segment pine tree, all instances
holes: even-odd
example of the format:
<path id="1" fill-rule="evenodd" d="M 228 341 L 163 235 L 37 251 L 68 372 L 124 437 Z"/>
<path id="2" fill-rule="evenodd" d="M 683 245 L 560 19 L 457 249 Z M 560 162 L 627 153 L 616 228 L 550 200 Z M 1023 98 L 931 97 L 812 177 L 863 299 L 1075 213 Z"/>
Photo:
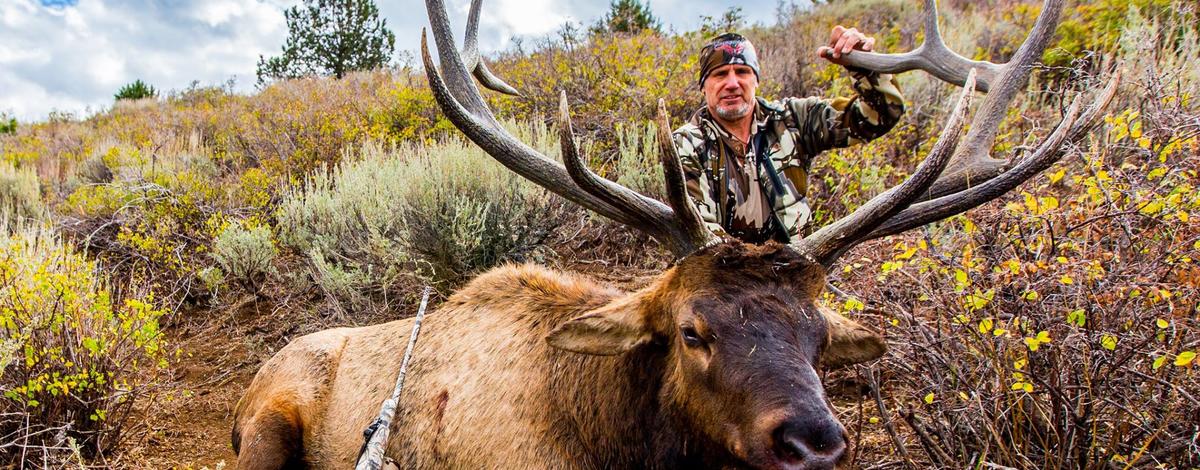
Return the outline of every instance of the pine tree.
<path id="1" fill-rule="evenodd" d="M 157 90 L 139 79 L 122 87 L 121 87 L 114 96 L 114 100 L 135 100 L 157 96 Z"/>
<path id="2" fill-rule="evenodd" d="M 646 30 L 652 30 L 656 32 L 661 32 L 661 24 L 658 19 L 653 16 L 648 3 L 644 4 L 637 0 L 612 0 L 609 11 L 591 30 L 592 34 L 609 33 L 636 33 Z"/>
<path id="3" fill-rule="evenodd" d="M 0 113 L 0 135 L 4 134 L 8 134 L 15 133 L 17 129 L 17 120 L 6 113 Z"/>
<path id="4" fill-rule="evenodd" d="M 260 56 L 257 73 L 260 86 L 270 80 L 294 78 L 311 75 L 331 75 L 339 79 L 350 71 L 374 69 L 387 65 L 394 51 L 395 36 L 386 26 L 386 20 L 379 18 L 377 7 L 372 0 L 304 0 L 303 5 L 297 5 L 284 12 L 290 33 L 280 55 L 266 59 Z"/>

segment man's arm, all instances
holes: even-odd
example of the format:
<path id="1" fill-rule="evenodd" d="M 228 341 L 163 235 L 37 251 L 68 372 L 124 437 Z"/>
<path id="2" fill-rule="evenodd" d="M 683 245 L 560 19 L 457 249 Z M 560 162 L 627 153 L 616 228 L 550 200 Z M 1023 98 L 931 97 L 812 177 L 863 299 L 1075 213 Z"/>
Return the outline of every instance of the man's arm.
<path id="1" fill-rule="evenodd" d="M 891 130 L 900 119 L 904 112 L 903 96 L 893 75 L 867 72 L 850 71 L 855 80 L 853 86 L 857 94 L 852 97 L 840 97 L 829 100 L 812 97 L 787 100 L 787 104 L 796 121 L 798 143 L 804 151 L 804 156 L 810 158 L 825 150 L 844 147 L 872 140 Z M 802 165 L 807 168 L 807 161 Z"/>
<path id="2" fill-rule="evenodd" d="M 672 135 L 675 147 L 679 155 L 685 179 L 685 184 L 688 195 L 695 205 L 700 216 L 708 229 L 719 236 L 726 236 L 725 232 L 719 221 L 718 207 L 711 196 L 712 192 L 708 179 L 705 173 L 705 163 L 712 164 L 701 157 L 699 153 L 704 141 L 699 129 L 688 123 L 675 131 Z"/>
<path id="3" fill-rule="evenodd" d="M 842 147 L 872 140 L 886 133 L 898 122 L 904 111 L 904 100 L 894 76 L 847 67 L 854 80 L 853 87 L 857 96 L 846 98 L 836 98 L 829 101 L 813 98 L 790 101 L 791 110 L 795 115 L 802 145 L 808 158 L 831 148 Z M 828 45 L 817 48 L 817 55 L 833 63 L 845 65 L 845 57 L 856 50 L 871 51 L 875 42 L 874 38 L 864 35 L 855 28 L 845 28 L 840 25 L 833 27 Z M 809 162 L 803 162 L 806 169 Z"/>

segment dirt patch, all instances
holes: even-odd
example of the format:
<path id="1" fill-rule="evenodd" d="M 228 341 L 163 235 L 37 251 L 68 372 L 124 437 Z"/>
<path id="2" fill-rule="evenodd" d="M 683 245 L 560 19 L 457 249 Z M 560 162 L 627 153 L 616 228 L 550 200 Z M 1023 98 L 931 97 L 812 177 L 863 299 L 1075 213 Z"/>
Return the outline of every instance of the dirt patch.
<path id="1" fill-rule="evenodd" d="M 143 410 L 142 425 L 133 432 L 121 458 L 129 468 L 233 468 L 236 459 L 231 447 L 230 436 L 234 409 L 239 398 L 251 381 L 260 365 L 302 330 L 296 317 L 286 320 L 278 307 L 263 302 L 244 301 L 222 312 L 208 311 L 196 316 L 210 319 L 205 325 L 181 324 L 168 327 L 166 331 L 171 343 L 179 348 L 180 354 L 173 364 L 175 374 L 173 383 L 155 403 Z"/>

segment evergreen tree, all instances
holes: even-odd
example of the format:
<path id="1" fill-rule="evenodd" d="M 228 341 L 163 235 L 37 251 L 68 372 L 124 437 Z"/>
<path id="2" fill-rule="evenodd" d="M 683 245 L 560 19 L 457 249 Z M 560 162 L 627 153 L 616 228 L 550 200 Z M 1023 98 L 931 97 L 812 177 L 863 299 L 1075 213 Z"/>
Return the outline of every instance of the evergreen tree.
<path id="1" fill-rule="evenodd" d="M 714 17 L 706 15 L 701 15 L 701 25 L 700 29 L 702 37 L 710 37 L 729 32 L 737 32 L 745 27 L 745 17 L 740 6 L 729 7 L 720 17 Z"/>
<path id="2" fill-rule="evenodd" d="M 6 113 L 0 113 L 0 134 L 8 134 L 15 133 L 17 128 L 17 123 L 16 119 L 10 116 Z"/>
<path id="3" fill-rule="evenodd" d="M 644 4 L 637 0 L 612 0 L 609 11 L 591 30 L 592 34 L 609 33 L 637 33 L 648 29 L 657 32 L 661 32 L 661 24 L 658 19 L 653 16 L 648 3 Z"/>
<path id="4" fill-rule="evenodd" d="M 123 100 L 135 100 L 157 96 L 157 90 L 139 79 L 122 87 L 121 87 L 113 98 L 118 101 Z"/>
<path id="5" fill-rule="evenodd" d="M 260 56 L 257 71 L 260 86 L 270 80 L 294 78 L 311 75 L 330 75 L 340 78 L 350 71 L 375 69 L 384 66 L 390 61 L 394 50 L 394 35 L 386 26 L 386 20 L 379 18 L 377 7 L 372 0 L 304 0 L 303 5 L 297 5 L 285 11 L 289 34 L 281 55 L 266 59 Z"/>

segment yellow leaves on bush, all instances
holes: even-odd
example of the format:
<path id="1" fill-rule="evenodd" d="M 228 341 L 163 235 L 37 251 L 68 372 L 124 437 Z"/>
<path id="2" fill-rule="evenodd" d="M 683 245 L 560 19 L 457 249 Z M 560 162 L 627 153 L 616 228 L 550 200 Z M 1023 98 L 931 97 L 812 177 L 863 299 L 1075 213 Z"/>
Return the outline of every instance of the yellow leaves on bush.
<path id="1" fill-rule="evenodd" d="M 1118 343 L 1118 338 L 1114 335 L 1106 333 L 1101 336 L 1100 343 L 1103 348 L 1110 351 L 1114 351 Z"/>
<path id="2" fill-rule="evenodd" d="M 1034 337 L 1027 337 L 1023 340 L 1030 351 L 1038 351 L 1041 346 L 1051 342 L 1051 338 L 1048 331 L 1039 331 Z"/>
<path id="3" fill-rule="evenodd" d="M 1067 323 L 1079 327 L 1084 327 L 1086 323 L 1086 319 L 1087 317 L 1085 311 L 1082 309 L 1076 309 L 1067 313 L 1066 318 Z"/>
<path id="4" fill-rule="evenodd" d="M 100 423 L 115 409 L 127 409 L 166 366 L 165 344 L 157 322 L 165 312 L 154 307 L 151 298 L 127 297 L 119 301 L 113 299 L 94 262 L 89 261 L 46 229 L 20 229 L 17 233 L 0 234 L 0 342 L 15 344 L 23 359 L 6 364 L 0 378 L 0 389 L 4 390 L 0 413 L 26 413 L 36 426 L 57 426 L 64 422 L 74 422 L 71 432 L 85 447 L 120 423 Z M 10 435 L 17 430 L 0 422 L 0 432 Z"/>
<path id="5" fill-rule="evenodd" d="M 69 211 L 77 215 L 92 217 L 103 217 L 112 216 L 134 197 L 120 187 L 107 184 L 81 186 L 69 195 L 64 204 Z"/>
<path id="6" fill-rule="evenodd" d="M 993 288 L 982 292 L 976 289 L 974 291 L 963 298 L 963 304 L 968 312 L 972 312 L 980 310 L 987 306 L 993 299 L 995 292 Z"/>

